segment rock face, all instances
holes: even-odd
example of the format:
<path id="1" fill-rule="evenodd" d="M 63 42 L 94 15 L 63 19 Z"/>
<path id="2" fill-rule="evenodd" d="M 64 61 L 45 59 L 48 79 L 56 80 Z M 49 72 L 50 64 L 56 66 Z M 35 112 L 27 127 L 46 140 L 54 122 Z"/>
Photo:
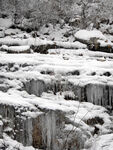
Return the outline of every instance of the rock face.
<path id="1" fill-rule="evenodd" d="M 32 144 L 35 148 L 39 148 L 43 149 L 48 148 L 46 149 L 51 150 L 54 148 L 52 148 L 54 144 L 53 143 L 55 139 L 56 133 L 56 119 L 55 112 L 51 112 L 47 111 L 47 113 L 39 113 L 36 117 L 32 117 L 24 115 L 25 111 L 25 108 L 16 108 L 12 106 L 4 105 L 0 105 L 0 115 L 2 115 L 3 123 L 3 130 L 1 125 L 0 132 L 2 136 L 2 130 L 15 140 L 16 140 L 26 146 L 31 146 Z M 23 116 L 22 114 L 23 112 Z"/>
<path id="2" fill-rule="evenodd" d="M 14 106 L 2 105 L 1 103 L 0 108 L 0 115 L 2 116 L 3 122 L 3 131 L 9 135 L 9 136 L 18 141 L 24 144 L 25 146 L 25 144 L 28 145 L 30 144 L 31 146 L 32 142 L 32 135 L 30 133 L 32 130 L 32 124 L 31 119 L 27 119 L 29 118 L 23 116 L 23 118 L 18 115 L 20 115 L 17 109 L 18 108 L 12 107 Z"/>
<path id="3" fill-rule="evenodd" d="M 113 107 L 113 87 L 112 85 L 100 84 L 87 84 L 84 86 L 73 85 L 73 84 L 68 82 L 68 83 L 55 82 L 53 83 L 45 83 L 44 81 L 38 80 L 32 80 L 24 84 L 25 85 L 24 88 L 29 94 L 34 94 L 38 96 L 41 96 L 43 92 L 52 92 L 56 95 L 57 92 L 73 91 L 73 92 L 75 96 L 75 100 L 79 100 L 81 102 L 90 102 L 97 105 L 106 106 L 104 107 L 108 106 Z"/>
<path id="4" fill-rule="evenodd" d="M 41 96 L 43 92 L 46 92 L 48 90 L 46 84 L 45 85 L 44 81 L 39 80 L 35 81 L 37 80 L 32 80 L 24 84 L 24 87 L 26 91 L 30 94 L 34 94 L 38 96 Z"/>
<path id="5" fill-rule="evenodd" d="M 81 137 L 81 133 L 78 131 L 77 130 L 78 134 L 74 133 L 75 132 L 74 130 L 72 135 L 70 132 L 69 136 L 74 136 L 72 137 L 74 138 L 70 137 L 66 139 L 66 137 L 70 131 L 67 130 L 66 132 L 65 127 L 66 124 L 69 124 L 70 121 L 66 119 L 65 114 L 65 113 L 60 111 L 46 110 L 41 110 L 44 112 L 39 112 L 37 116 L 35 114 L 35 117 L 30 117 L 28 113 L 27 115 L 27 108 L 18 108 L 13 106 L 5 105 L 1 105 L 0 103 L 0 114 L 2 117 L 3 124 L 1 124 L 0 128 L 0 132 L 1 138 L 3 133 L 3 132 L 10 136 L 12 139 L 16 140 L 21 143 L 25 146 L 31 146 L 31 145 L 35 148 L 50 150 L 61 150 L 67 148 L 65 147 L 70 147 L 71 150 L 76 146 L 79 149 L 83 148 L 85 143 L 85 138 Z M 87 139 L 89 135 L 86 135 Z M 31 114 L 33 113 L 32 111 Z"/>
<path id="6" fill-rule="evenodd" d="M 4 102 L 0 100 L 0 116 L 1 114 L 0 123 L 0 137 L 3 137 L 4 133 L 11 138 L 21 143 L 25 146 L 32 146 L 39 149 L 46 150 L 61 150 L 65 149 L 76 150 L 74 149 L 80 150 L 87 147 L 86 141 L 93 137 L 96 133 L 98 135 L 100 131 L 103 133 L 107 130 L 109 121 L 109 128 L 111 128 L 112 121 L 111 118 L 103 107 L 98 106 L 88 103 L 80 103 L 76 101 L 71 101 L 65 100 L 60 97 L 57 102 L 55 95 L 53 101 L 49 100 L 50 96 L 44 99 L 42 98 L 38 99 L 38 98 L 30 95 L 26 95 L 20 96 L 22 93 L 19 90 L 20 95 L 16 93 L 18 91 L 11 91 L 13 92 L 5 95 L 3 91 L 3 93 L 0 92 L 0 96 L 4 96 Z M 107 133 L 112 131 L 110 130 L 105 132 Z M 91 110 L 91 117 L 89 114 Z M 16 100 L 15 97 L 19 96 Z M 103 127 L 101 129 L 100 125 Z"/>
<path id="7" fill-rule="evenodd" d="M 86 91 L 87 95 L 87 101 L 91 102 L 97 105 L 108 106 L 106 105 L 113 107 L 113 86 L 107 85 L 92 85 L 94 84 L 90 85 L 92 84 L 88 85 L 87 84 L 86 89 L 87 93 Z"/>

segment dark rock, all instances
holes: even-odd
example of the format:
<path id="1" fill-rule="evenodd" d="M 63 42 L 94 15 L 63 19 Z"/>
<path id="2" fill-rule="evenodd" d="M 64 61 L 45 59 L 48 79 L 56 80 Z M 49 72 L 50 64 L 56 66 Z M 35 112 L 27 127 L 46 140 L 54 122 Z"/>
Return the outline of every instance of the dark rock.
<path id="1" fill-rule="evenodd" d="M 36 45 L 31 45 L 31 49 L 35 52 L 43 54 L 47 54 L 49 49 L 55 49 L 60 47 L 58 46 L 54 43 L 52 44 L 41 45 L 35 46 Z"/>
<path id="2" fill-rule="evenodd" d="M 47 87 L 45 83 L 43 82 L 45 81 L 37 80 L 30 80 L 32 81 L 28 81 L 28 82 L 24 84 L 24 89 L 30 94 L 34 94 L 38 96 L 41 96 L 42 93 L 47 91 L 48 88 Z"/>
<path id="3" fill-rule="evenodd" d="M 111 74 L 110 72 L 105 72 L 103 75 L 108 77 L 112 75 Z"/>
<path id="4" fill-rule="evenodd" d="M 103 119 L 99 117 L 95 117 L 95 118 L 88 119 L 86 122 L 87 124 L 92 126 L 93 125 L 98 124 L 103 125 L 104 123 Z"/>
<path id="5" fill-rule="evenodd" d="M 77 70 L 67 73 L 67 75 L 75 75 L 79 76 L 80 74 L 79 70 Z"/>
<path id="6" fill-rule="evenodd" d="M 92 72 L 91 75 L 94 76 L 96 75 L 96 72 Z"/>

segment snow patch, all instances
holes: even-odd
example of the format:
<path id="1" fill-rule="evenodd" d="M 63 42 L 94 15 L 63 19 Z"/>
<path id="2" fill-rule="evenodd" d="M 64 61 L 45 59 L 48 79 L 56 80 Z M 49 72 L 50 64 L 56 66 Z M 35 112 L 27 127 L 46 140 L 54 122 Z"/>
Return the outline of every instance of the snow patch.
<path id="1" fill-rule="evenodd" d="M 84 30 L 79 30 L 79 31 L 75 33 L 75 38 L 85 40 L 87 41 L 91 39 L 92 38 L 97 38 L 102 40 L 106 40 L 106 37 L 102 34 L 103 33 L 97 30 L 90 30 L 92 31 Z"/>

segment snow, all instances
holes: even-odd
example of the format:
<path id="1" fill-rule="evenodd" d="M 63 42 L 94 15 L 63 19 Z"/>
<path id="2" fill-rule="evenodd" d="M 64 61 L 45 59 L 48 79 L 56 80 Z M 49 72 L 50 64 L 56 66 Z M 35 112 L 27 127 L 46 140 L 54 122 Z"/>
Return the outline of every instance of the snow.
<path id="1" fill-rule="evenodd" d="M 74 41 L 73 32 L 75 32 L 76 28 L 75 29 L 67 24 L 64 25 L 62 29 L 61 30 L 61 26 L 62 25 L 58 24 L 54 27 L 52 24 L 48 24 L 48 27 L 45 26 L 45 25 L 41 27 L 38 33 L 38 35 L 39 35 L 41 39 L 45 39 L 57 41 L 62 42 L 60 41 L 65 42 L 67 41 L 72 42 Z M 69 33 L 69 37 L 68 38 L 63 35 L 67 34 Z"/>
<path id="2" fill-rule="evenodd" d="M 95 53 L 87 50 L 75 50 L 73 53 L 73 50 L 64 50 L 64 52 L 60 54 L 56 55 L 52 55 L 50 54 L 46 55 L 38 54 L 17 54 L 19 55 L 14 54 L 10 55 L 11 54 L 1 54 L 0 59 L 1 64 L 6 64 L 10 63 L 15 64 L 8 73 L 4 66 L 1 70 L 0 74 L 13 79 L 19 78 L 20 80 L 33 79 L 40 79 L 46 81 L 46 80 L 51 81 L 49 80 L 55 79 L 54 75 L 59 74 L 61 75 L 62 79 L 68 80 L 69 81 L 77 85 L 79 82 L 79 85 L 84 85 L 90 83 L 109 84 L 113 85 L 113 77 L 112 79 L 113 73 L 113 59 L 108 57 L 113 57 L 113 55 L 111 54 L 102 53 L 96 52 Z M 41 74 L 41 71 L 47 72 L 48 70 L 54 73 L 53 74 L 53 75 Z M 71 72 L 73 72 L 77 70 L 81 73 L 77 76 L 75 75 L 71 75 Z M 103 75 L 106 72 L 110 72 L 111 76 L 108 77 Z M 97 72 L 94 76 L 90 74 L 94 73 L 92 72 Z M 21 65 L 25 65 L 24 64 L 28 65 L 25 67 L 21 67 Z M 14 68 L 18 68 L 16 72 L 11 72 L 16 69 Z M 68 58 L 68 60 L 65 60 L 64 57 Z M 104 62 L 102 57 L 107 57 L 105 58 L 104 58 Z M 59 48 L 59 52 L 63 50 L 64 49 L 60 50 Z M 58 51 L 58 48 L 57 50 L 54 51 Z M 66 55 L 67 52 L 67 57 Z"/>
<path id="3" fill-rule="evenodd" d="M 98 42 L 99 42 L 101 47 L 108 47 L 106 46 L 110 47 L 109 46 L 112 48 L 113 47 L 113 43 L 109 41 L 106 42 L 102 40 L 98 40 Z"/>
<path id="4" fill-rule="evenodd" d="M 20 107 L 18 106 L 24 107 L 31 108 L 29 109 L 34 109 L 35 110 L 36 109 L 35 106 L 34 106 L 31 104 L 25 101 L 24 101 L 22 97 L 17 97 L 17 95 L 15 94 L 13 94 L 13 98 L 11 94 L 5 93 L 4 93 L 0 91 L 0 103 L 3 104 L 14 106 L 16 107 L 16 106 Z"/>
<path id="5" fill-rule="evenodd" d="M 31 146 L 27 146 L 25 147 L 20 143 L 15 140 L 11 139 L 8 135 L 4 134 L 3 137 L 3 139 L 0 139 L 0 147 L 1 147 L 5 144 L 7 146 L 7 150 L 17 150 L 15 149 L 24 150 L 39 150 L 35 148 L 34 148 Z"/>
<path id="6" fill-rule="evenodd" d="M 98 30 L 90 30 L 92 31 L 84 30 L 79 30 L 79 31 L 75 33 L 75 38 L 76 38 L 88 41 L 89 40 L 92 38 L 97 38 L 102 40 L 106 40 L 106 37 L 102 34 L 103 33 Z"/>
<path id="7" fill-rule="evenodd" d="M 19 46 L 24 45 L 28 45 L 28 40 L 24 39 L 17 38 L 15 39 L 10 37 L 6 37 L 4 38 L 0 38 L 0 45 L 11 45 L 16 46 L 16 45 L 18 46 L 21 45 Z"/>
<path id="8" fill-rule="evenodd" d="M 0 18 L 0 27 L 8 28 L 12 25 L 12 21 L 9 17 L 9 19 L 6 19 Z"/>
<path id="9" fill-rule="evenodd" d="M 17 36 L 17 38 L 8 37 L 2 38 L 0 40 L 0 45 L 8 45 L 17 46 L 15 45 L 20 46 L 30 45 L 28 46 L 33 45 L 37 46 L 44 45 L 49 45 L 47 44 L 52 45 L 54 45 L 65 48 L 70 48 L 77 49 L 82 48 L 84 49 L 88 47 L 86 45 L 79 42 L 72 42 L 74 43 L 68 42 L 63 42 L 55 41 L 45 40 L 47 39 L 43 40 L 38 38 L 34 38 L 30 37 L 26 39 L 20 38 Z"/>
<path id="10" fill-rule="evenodd" d="M 72 43 L 70 42 L 56 42 L 56 45 L 69 49 L 68 48 L 72 49 L 70 48 L 77 49 L 75 48 L 80 49 L 82 49 L 80 48 L 85 49 L 88 47 L 86 45 L 81 43 L 77 41 Z"/>
<path id="11" fill-rule="evenodd" d="M 19 36 L 22 32 L 22 31 L 18 29 L 13 29 L 9 28 L 5 30 L 5 35 L 8 36 L 15 37 L 13 36 L 18 34 Z M 22 35 L 23 35 L 23 34 L 22 33 Z"/>
<path id="12" fill-rule="evenodd" d="M 103 118 L 106 124 L 110 123 L 110 119 L 108 114 L 106 113 L 106 109 L 102 108 L 104 107 L 94 105 L 90 103 L 83 102 L 79 103 L 78 101 L 72 101 L 74 100 L 67 101 L 63 99 L 63 95 L 59 95 L 59 94 L 55 96 L 55 95 L 45 93 L 41 98 L 37 97 L 33 95 L 30 95 L 24 91 L 23 92 L 14 90 L 11 90 L 7 93 L 0 92 L 0 104 L 6 104 L 16 107 L 23 107 L 30 108 L 30 110 L 36 110 L 36 107 L 49 109 L 50 110 L 61 110 L 65 112 L 77 112 L 78 110 L 78 105 L 79 107 L 79 111 L 76 116 L 80 120 L 87 112 L 91 112 L 86 116 L 85 120 L 86 119 L 98 116 L 98 115 Z M 27 113 L 30 114 L 29 110 Z"/>
<path id="13" fill-rule="evenodd" d="M 96 138 L 94 143 L 91 149 L 92 150 L 112 150 L 113 148 L 113 134 L 107 134 L 100 136 L 97 138 Z"/>
<path id="14" fill-rule="evenodd" d="M 103 85 L 109 85 L 113 86 L 113 54 L 111 54 L 100 52 L 93 52 L 88 50 L 86 45 L 76 41 L 74 42 L 57 40 L 52 42 L 50 39 L 32 38 L 30 35 L 26 34 L 26 38 L 24 38 L 24 33 L 16 34 L 17 31 L 14 31 L 15 35 L 10 37 L 1 38 L 0 41 L 1 48 L 9 51 L 13 51 L 20 52 L 30 49 L 30 46 L 33 45 L 37 46 L 50 44 L 50 45 L 54 44 L 62 48 L 59 49 L 54 49 L 48 50 L 49 54 L 40 54 L 36 53 L 30 54 L 8 54 L 0 53 L 0 88 L 5 87 L 9 88 L 6 92 L 0 91 L 0 104 L 5 105 L 12 106 L 17 109 L 18 108 L 22 108 L 24 111 L 20 114 L 26 117 L 35 118 L 39 115 L 43 113 L 43 110 L 51 110 L 55 112 L 64 112 L 66 116 L 75 126 L 74 128 L 72 124 L 65 125 L 65 131 L 75 129 L 80 130 L 87 132 L 90 136 L 91 140 L 95 141 L 96 149 L 93 145 L 91 150 L 101 150 L 103 146 L 106 150 L 112 150 L 113 144 L 113 135 L 111 134 L 112 130 L 112 121 L 111 117 L 107 112 L 107 111 L 104 107 L 98 106 L 88 102 L 80 102 L 73 100 L 64 100 L 65 95 L 67 95 L 74 99 L 76 95 L 72 90 L 62 92 L 55 95 L 51 92 L 52 93 L 42 93 L 39 97 L 32 94 L 30 95 L 25 91 L 24 84 L 34 81 L 34 83 L 39 81 L 39 80 L 44 82 L 45 86 L 50 84 L 57 83 L 64 83 L 67 87 L 69 82 L 71 84 L 74 86 L 79 86 L 81 87 L 89 84 L 93 84 L 95 90 L 90 98 L 91 87 L 88 94 L 91 102 L 93 96 L 97 98 L 102 95 L 103 89 L 99 90 L 96 86 Z M 76 33 L 75 36 L 84 40 L 88 40 L 94 37 L 98 38 L 102 47 L 109 44 L 113 45 L 109 41 L 105 42 L 106 38 L 101 32 L 96 30 L 92 31 L 81 30 Z M 9 138 L 8 136 L 4 135 L 3 139 L 0 140 L 0 143 L 4 141 L 10 146 L 8 150 L 12 149 L 16 145 L 21 145 L 21 150 L 34 150 L 34 147 L 25 147 L 21 144 Z M 97 116 L 103 120 L 103 124 L 96 123 L 92 126 L 87 124 L 87 120 L 91 119 L 95 119 Z M 92 134 L 94 131 L 95 126 L 99 128 L 99 135 L 95 138 Z M 110 76 L 105 76 L 104 73 L 110 72 Z M 6 34 L 10 34 L 13 31 L 9 30 Z M 37 87 L 34 86 L 35 91 L 38 91 Z M 52 37 L 52 32 L 49 29 L 49 33 L 51 32 L 51 39 Z M 55 30 L 57 37 L 60 37 L 57 33 Z M 76 71 L 80 72 L 77 76 Z M 95 76 L 91 74 L 95 72 Z M 8 131 L 12 128 L 7 128 Z M 39 88 L 41 91 L 41 86 Z M 45 33 L 48 31 L 44 31 Z M 1 121 L 0 125 L 2 125 Z"/>
<path id="15" fill-rule="evenodd" d="M 25 50 L 25 52 L 30 50 L 30 46 L 26 45 L 27 46 L 11 46 L 9 47 L 5 45 L 3 45 L 2 44 L 1 49 L 3 49 L 3 51 L 16 52 L 24 52 Z"/>

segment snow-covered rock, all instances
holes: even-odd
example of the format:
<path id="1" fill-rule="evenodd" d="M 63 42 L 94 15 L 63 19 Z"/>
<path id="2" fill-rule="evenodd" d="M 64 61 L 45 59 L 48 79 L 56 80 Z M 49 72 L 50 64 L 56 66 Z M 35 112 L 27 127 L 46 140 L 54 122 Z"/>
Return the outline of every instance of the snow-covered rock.
<path id="1" fill-rule="evenodd" d="M 90 50 L 99 51 L 107 52 L 112 53 L 113 51 L 113 43 L 102 34 L 103 33 L 97 30 L 93 30 L 89 31 L 85 30 L 81 30 L 75 33 L 75 39 L 88 45 L 88 47 Z"/>
<path id="2" fill-rule="evenodd" d="M 4 51 L 8 53 L 30 53 L 30 46 L 26 45 L 28 46 L 9 46 L 9 47 L 5 45 L 2 45 L 1 47 L 1 51 Z"/>
<path id="3" fill-rule="evenodd" d="M 5 48 L 7 47 L 4 48 L 6 49 L 13 52 L 14 51 L 15 53 L 17 49 L 17 52 L 20 51 L 25 48 L 26 50 L 25 46 L 27 45 L 30 46 L 33 51 L 35 52 L 42 53 L 46 53 L 44 54 L 48 53 L 48 50 L 51 49 L 61 48 L 70 49 L 68 48 L 73 49 L 78 49 L 83 48 L 81 49 L 86 49 L 87 47 L 86 45 L 79 42 L 72 42 L 74 43 L 68 42 L 63 42 L 55 41 L 45 40 L 47 39 L 43 40 L 38 38 L 27 37 L 29 38 L 24 38 L 24 33 L 22 38 L 19 38 L 17 35 L 17 38 L 12 37 L 8 37 L 2 38 L 0 40 L 0 45 L 12 46 L 14 47 Z M 5 46 L 1 46 L 3 47 Z M 23 49 L 22 47 L 23 45 Z"/>
<path id="4" fill-rule="evenodd" d="M 88 41 L 92 38 L 96 38 L 102 40 L 106 40 L 106 37 L 102 34 L 103 33 L 97 30 L 90 30 L 92 31 L 84 30 L 79 30 L 79 31 L 75 33 L 75 38 L 80 39 L 86 41 Z"/>

